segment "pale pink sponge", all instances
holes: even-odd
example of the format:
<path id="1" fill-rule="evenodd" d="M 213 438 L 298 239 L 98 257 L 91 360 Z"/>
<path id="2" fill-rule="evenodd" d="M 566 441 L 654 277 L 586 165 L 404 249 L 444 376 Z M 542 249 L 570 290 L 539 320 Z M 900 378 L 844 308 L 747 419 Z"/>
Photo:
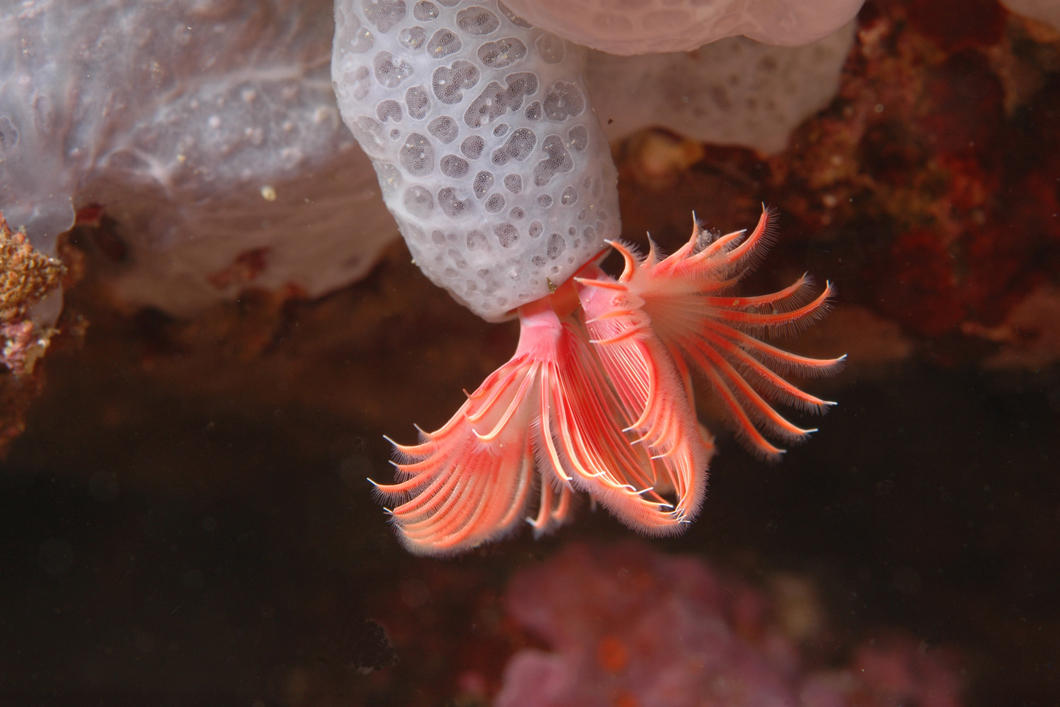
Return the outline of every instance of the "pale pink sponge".
<path id="1" fill-rule="evenodd" d="M 1054 0 L 1002 0 L 1002 4 L 1010 11 L 1035 21 L 1040 22 L 1050 27 L 1055 31 L 1060 31 L 1060 4 Z"/>
<path id="2" fill-rule="evenodd" d="M 626 55 L 647 53 L 688 51 L 722 38 L 742 35 L 763 43 L 789 46 L 804 44 L 821 38 L 852 19 L 864 0 L 818 0 L 812 3 L 801 0 L 509 0 L 512 9 L 532 23 L 567 39 L 609 53 Z"/>
<path id="3" fill-rule="evenodd" d="M 596 109 L 604 123 L 605 135 L 614 142 L 648 126 L 659 126 L 693 140 L 716 144 L 748 146 L 762 153 L 776 153 L 786 148 L 791 132 L 809 116 L 827 106 L 836 93 L 844 60 L 854 42 L 854 25 L 850 22 L 812 43 L 798 46 L 777 46 L 756 42 L 744 37 L 729 37 L 701 47 L 692 52 L 657 53 L 624 57 L 594 51 L 589 58 L 587 76 Z"/>
<path id="4" fill-rule="evenodd" d="M 635 705 L 639 707 L 689 707 L 707 705 L 779 707 L 805 705 L 817 707 L 921 705 L 925 707 L 954 707 L 960 703 L 961 682 L 947 652 L 927 651 L 900 633 L 861 644 L 851 661 L 839 666 L 822 667 L 802 649 L 807 635 L 796 635 L 783 615 L 784 606 L 744 582 L 713 569 L 697 558 L 657 554 L 639 543 L 630 542 L 609 546 L 572 545 L 539 567 L 520 572 L 512 579 L 504 601 L 510 615 L 535 637 L 547 643 L 550 650 L 523 649 L 509 661 L 496 706 L 534 705 L 538 707 Z"/>

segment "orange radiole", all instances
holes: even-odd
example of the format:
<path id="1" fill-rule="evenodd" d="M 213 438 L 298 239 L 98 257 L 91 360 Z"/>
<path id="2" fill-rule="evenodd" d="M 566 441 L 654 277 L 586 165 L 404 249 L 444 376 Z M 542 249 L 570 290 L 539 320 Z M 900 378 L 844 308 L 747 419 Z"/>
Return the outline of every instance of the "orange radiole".
<path id="1" fill-rule="evenodd" d="M 834 370 L 845 358 L 819 359 L 796 355 L 761 341 L 762 335 L 812 320 L 825 311 L 833 287 L 827 283 L 815 297 L 808 276 L 770 295 L 739 297 L 730 292 L 758 259 L 769 238 L 770 213 L 764 210 L 753 232 L 738 231 L 710 241 L 697 224 L 687 244 L 663 259 L 653 245 L 642 259 L 626 243 L 608 243 L 624 257 L 624 271 L 615 280 L 591 262 L 549 296 L 520 307 L 520 340 L 514 356 L 486 379 L 444 426 L 433 432 L 422 432 L 418 445 L 397 445 L 397 482 L 376 485 L 403 542 L 413 553 L 452 554 L 500 537 L 525 520 L 540 534 L 569 519 L 574 493 L 585 492 L 629 526 L 653 536 L 678 532 L 701 509 L 713 447 L 711 435 L 695 419 L 693 378 L 698 374 L 724 403 L 741 437 L 755 450 L 772 459 L 783 453 L 766 435 L 794 442 L 814 431 L 794 425 L 775 408 L 777 403 L 818 412 L 831 404 L 787 382 L 785 374 L 816 375 Z"/>

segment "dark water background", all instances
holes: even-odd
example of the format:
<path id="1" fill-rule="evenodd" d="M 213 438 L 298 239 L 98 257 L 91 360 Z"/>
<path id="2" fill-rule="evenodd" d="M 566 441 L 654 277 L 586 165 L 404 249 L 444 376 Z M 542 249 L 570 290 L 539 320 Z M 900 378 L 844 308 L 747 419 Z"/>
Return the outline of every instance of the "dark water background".
<path id="1" fill-rule="evenodd" d="M 108 365 L 83 353 L 55 359 L 46 393 L 0 475 L 3 567 L 0 690 L 64 704 L 171 703 L 332 703 L 443 704 L 457 693 L 455 676 L 470 667 L 496 675 L 515 645 L 503 643 L 499 601 L 507 577 L 522 564 L 538 562 L 574 539 L 618 539 L 630 533 L 602 513 L 586 512 L 555 537 L 537 543 L 524 535 L 453 561 L 417 560 L 398 547 L 362 477 L 384 474 L 387 451 L 380 435 L 403 427 L 404 421 L 346 427 L 326 412 L 302 405 L 244 406 L 240 397 L 186 395 L 146 374 Z M 841 406 L 826 417 L 813 441 L 791 451 L 781 465 L 759 463 L 723 436 L 703 515 L 682 538 L 654 542 L 662 550 L 694 553 L 752 572 L 793 570 L 816 579 L 832 616 L 853 631 L 872 626 L 902 626 L 932 645 L 954 646 L 964 654 L 972 689 L 970 704 L 1053 704 L 1060 693 L 1057 667 L 1056 532 L 1060 523 L 1059 373 L 996 374 L 909 362 L 882 379 L 841 386 Z M 251 362 L 246 378 L 267 389 L 273 382 Z M 395 599 L 411 590 L 425 595 L 413 611 Z M 385 625 L 392 647 L 379 635 Z"/>

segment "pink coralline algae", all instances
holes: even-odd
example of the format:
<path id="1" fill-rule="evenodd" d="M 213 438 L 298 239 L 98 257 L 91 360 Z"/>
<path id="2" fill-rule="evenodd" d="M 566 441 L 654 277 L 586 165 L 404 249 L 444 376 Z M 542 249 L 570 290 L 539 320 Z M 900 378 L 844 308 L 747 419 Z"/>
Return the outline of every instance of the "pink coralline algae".
<path id="1" fill-rule="evenodd" d="M 510 660 L 496 705 L 505 707 L 532 705 L 542 707 L 651 707 L 820 705 L 952 707 L 959 704 L 960 682 L 944 654 L 919 649 L 915 641 L 899 636 L 863 643 L 845 666 L 825 665 L 804 655 L 806 632 L 794 631 L 780 609 L 761 591 L 713 569 L 697 558 L 663 555 L 634 542 L 602 547 L 574 545 L 540 567 L 523 571 L 513 579 L 506 597 L 507 609 L 519 624 L 548 644 L 552 650 L 523 649 Z"/>

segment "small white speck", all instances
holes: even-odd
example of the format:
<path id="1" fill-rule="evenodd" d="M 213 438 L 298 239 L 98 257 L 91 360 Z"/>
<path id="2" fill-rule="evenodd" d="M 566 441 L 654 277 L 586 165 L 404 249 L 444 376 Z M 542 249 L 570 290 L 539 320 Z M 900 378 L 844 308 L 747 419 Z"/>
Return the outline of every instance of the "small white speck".
<path id="1" fill-rule="evenodd" d="M 267 201 L 271 202 L 276 200 L 277 196 L 276 190 L 273 186 L 269 185 L 263 185 L 261 188 L 261 194 L 263 198 Z"/>
<path id="2" fill-rule="evenodd" d="M 262 129 L 258 127 L 248 127 L 244 129 L 244 135 L 253 145 L 260 145 L 263 141 L 264 137 L 264 133 Z"/>

